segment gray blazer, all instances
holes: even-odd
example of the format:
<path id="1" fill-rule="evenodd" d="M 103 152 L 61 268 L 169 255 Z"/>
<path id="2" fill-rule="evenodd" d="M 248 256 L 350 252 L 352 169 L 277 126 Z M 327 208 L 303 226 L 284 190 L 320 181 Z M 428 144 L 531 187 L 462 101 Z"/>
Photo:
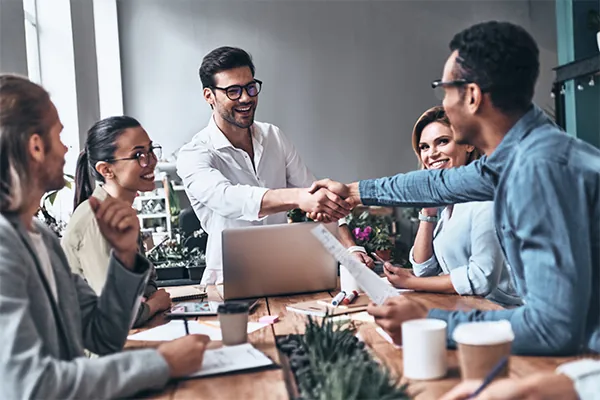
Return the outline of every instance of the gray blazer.
<path id="1" fill-rule="evenodd" d="M 58 399 L 77 398 L 112 398 L 132 395 L 141 390 L 161 388 L 169 379 L 169 368 L 163 357 L 154 349 L 119 352 L 125 343 L 139 299 L 148 279 L 148 262 L 140 255 L 135 272 L 125 269 L 111 254 L 106 285 L 99 298 L 83 279 L 71 271 L 57 237 L 43 224 L 35 219 L 35 227 L 42 235 L 50 256 L 57 287 L 58 303 L 49 291 L 46 278 L 39 268 L 39 261 L 32 251 L 34 247 L 25 228 L 16 215 L 0 214 L 0 377 L 0 392 L 3 398 L 13 399 L 32 398 Z M 93 359 L 84 357 L 84 348 L 103 356 Z"/>

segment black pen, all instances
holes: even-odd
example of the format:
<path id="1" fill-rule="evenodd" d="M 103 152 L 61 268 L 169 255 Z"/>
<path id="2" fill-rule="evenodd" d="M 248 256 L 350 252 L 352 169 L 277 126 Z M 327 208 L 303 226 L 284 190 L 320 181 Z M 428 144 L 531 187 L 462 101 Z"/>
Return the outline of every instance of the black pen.
<path id="1" fill-rule="evenodd" d="M 189 335 L 189 330 L 187 318 L 183 317 L 185 318 L 183 318 L 184 324 L 186 335 Z"/>
<path id="2" fill-rule="evenodd" d="M 488 374 L 482 383 L 477 390 L 467 397 L 468 400 L 474 398 L 480 394 L 496 377 L 506 366 L 508 361 L 508 356 L 505 356 L 500 360 Z"/>

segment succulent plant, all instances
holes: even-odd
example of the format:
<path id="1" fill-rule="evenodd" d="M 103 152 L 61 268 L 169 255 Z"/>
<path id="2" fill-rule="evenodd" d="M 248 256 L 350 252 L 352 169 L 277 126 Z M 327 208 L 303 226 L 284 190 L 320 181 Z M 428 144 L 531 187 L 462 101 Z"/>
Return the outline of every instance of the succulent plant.
<path id="1" fill-rule="evenodd" d="M 334 322 L 331 318 L 323 318 L 321 323 L 309 316 L 304 335 L 289 335 L 278 339 L 278 347 L 288 358 L 291 369 L 295 376 L 301 399 L 330 400 L 347 400 L 371 398 L 384 399 L 409 399 L 405 386 L 399 386 L 398 381 L 387 368 L 376 361 L 365 348 L 364 344 L 355 335 L 354 325 Z"/>

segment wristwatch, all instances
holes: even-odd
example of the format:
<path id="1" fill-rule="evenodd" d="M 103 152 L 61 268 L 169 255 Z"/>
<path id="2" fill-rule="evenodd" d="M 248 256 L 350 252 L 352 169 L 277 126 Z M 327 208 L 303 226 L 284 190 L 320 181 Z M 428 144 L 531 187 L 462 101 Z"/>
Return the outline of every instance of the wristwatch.
<path id="1" fill-rule="evenodd" d="M 429 216 L 425 215 L 420 212 L 419 211 L 418 217 L 419 221 L 422 221 L 431 223 L 435 223 L 438 221 L 438 217 L 436 216 Z"/>

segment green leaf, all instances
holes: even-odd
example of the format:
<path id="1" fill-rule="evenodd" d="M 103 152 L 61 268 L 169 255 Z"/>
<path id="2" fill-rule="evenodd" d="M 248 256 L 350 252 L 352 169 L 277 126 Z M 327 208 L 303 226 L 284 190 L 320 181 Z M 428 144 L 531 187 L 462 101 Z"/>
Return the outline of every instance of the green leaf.
<path id="1" fill-rule="evenodd" d="M 51 205 L 53 205 L 57 197 L 58 193 L 58 191 L 53 191 L 55 192 L 51 192 L 48 196 L 47 199 Z"/>

